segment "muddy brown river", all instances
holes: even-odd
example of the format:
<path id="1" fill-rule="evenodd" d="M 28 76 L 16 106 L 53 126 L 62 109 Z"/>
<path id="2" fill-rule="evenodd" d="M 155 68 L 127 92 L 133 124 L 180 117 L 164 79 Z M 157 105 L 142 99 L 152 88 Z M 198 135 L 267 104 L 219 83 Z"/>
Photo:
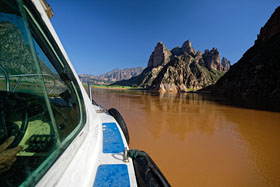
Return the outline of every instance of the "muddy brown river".
<path id="1" fill-rule="evenodd" d="M 242 101 L 237 104 L 221 98 L 214 98 L 208 95 L 190 94 L 183 93 L 179 94 L 163 94 L 141 91 L 135 91 L 100 89 L 93 89 L 93 96 L 96 102 L 108 109 L 113 107 L 119 110 L 127 124 L 130 136 L 130 148 L 144 150 L 148 153 L 157 164 L 164 174 L 172 186 L 196 186 L 200 187 L 211 186 L 247 186 L 280 186 L 280 113 L 276 112 L 266 111 L 275 109 L 275 104 L 273 109 L 266 106 L 266 102 L 262 102 L 263 107 L 258 106 L 258 101 L 251 102 L 252 106 Z"/>

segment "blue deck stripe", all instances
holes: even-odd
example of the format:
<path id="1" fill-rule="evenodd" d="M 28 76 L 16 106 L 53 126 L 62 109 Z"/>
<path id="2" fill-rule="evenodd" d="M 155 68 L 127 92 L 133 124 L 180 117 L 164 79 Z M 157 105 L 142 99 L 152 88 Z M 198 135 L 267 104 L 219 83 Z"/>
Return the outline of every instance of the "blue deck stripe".
<path id="1" fill-rule="evenodd" d="M 96 176 L 93 187 L 105 186 L 111 187 L 129 187 L 130 185 L 128 170 L 127 166 L 124 164 L 116 164 L 114 165 L 100 165 L 98 168 Z"/>
<path id="2" fill-rule="evenodd" d="M 124 146 L 122 138 L 118 128 L 116 124 L 117 123 L 104 123 L 102 124 L 103 128 L 103 153 L 119 153 L 123 152 L 124 148 Z"/>

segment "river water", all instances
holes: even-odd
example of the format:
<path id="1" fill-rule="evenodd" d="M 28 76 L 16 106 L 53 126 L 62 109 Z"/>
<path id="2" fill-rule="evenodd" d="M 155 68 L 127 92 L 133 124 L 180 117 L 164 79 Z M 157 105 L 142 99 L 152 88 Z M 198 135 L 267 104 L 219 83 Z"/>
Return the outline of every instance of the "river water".
<path id="1" fill-rule="evenodd" d="M 263 107 L 257 106 L 259 102 L 254 102 L 252 106 L 241 101 L 237 104 L 221 98 L 214 98 L 206 95 L 180 93 L 182 94 L 164 94 L 141 91 L 113 90 L 104 89 L 93 89 L 93 96 L 96 102 L 108 109 L 113 107 L 119 110 L 127 124 L 130 136 L 130 148 L 145 150 L 157 164 L 164 174 L 172 186 L 228 186 L 280 186 L 280 113 L 276 112 L 266 111 L 268 109 L 275 110 L 275 106 L 270 109 L 265 103 Z M 245 108 L 249 105 L 251 109 Z M 259 110 L 263 108 L 266 110 Z"/>

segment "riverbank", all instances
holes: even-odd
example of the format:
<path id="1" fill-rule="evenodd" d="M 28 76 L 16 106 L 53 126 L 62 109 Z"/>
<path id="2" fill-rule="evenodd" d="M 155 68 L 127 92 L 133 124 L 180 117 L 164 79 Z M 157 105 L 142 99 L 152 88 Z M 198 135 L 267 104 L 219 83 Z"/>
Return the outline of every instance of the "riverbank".
<path id="1" fill-rule="evenodd" d="M 122 90 L 141 90 L 145 89 L 141 87 L 135 87 L 125 86 L 121 86 L 115 85 L 117 86 L 113 85 L 91 85 L 92 88 L 98 88 L 107 89 Z M 83 86 L 87 88 L 88 86 L 87 84 L 83 84 L 85 85 Z"/>

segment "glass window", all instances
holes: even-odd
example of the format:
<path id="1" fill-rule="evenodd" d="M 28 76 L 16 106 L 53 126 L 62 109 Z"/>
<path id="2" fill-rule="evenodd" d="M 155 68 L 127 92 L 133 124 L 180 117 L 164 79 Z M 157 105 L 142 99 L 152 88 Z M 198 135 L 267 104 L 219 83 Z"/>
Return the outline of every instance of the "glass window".
<path id="1" fill-rule="evenodd" d="M 21 1 L 0 0 L 0 186 L 16 186 L 21 184 L 28 185 L 36 183 L 73 139 L 82 127 L 85 121 L 84 114 L 83 102 L 79 88 L 72 72 L 54 41 L 46 29 L 44 24 L 40 18 L 33 16 L 34 11 L 29 11 L 27 4 L 25 7 Z"/>
<path id="2" fill-rule="evenodd" d="M 75 90 L 70 79 L 62 80 L 57 70 L 53 67 L 51 63 L 42 50 L 33 37 L 33 40 L 35 48 L 38 59 L 42 72 L 44 82 L 50 103 L 51 105 L 59 135 L 62 142 L 75 128 L 76 128 L 80 121 L 80 117 L 78 99 L 75 94 Z"/>

